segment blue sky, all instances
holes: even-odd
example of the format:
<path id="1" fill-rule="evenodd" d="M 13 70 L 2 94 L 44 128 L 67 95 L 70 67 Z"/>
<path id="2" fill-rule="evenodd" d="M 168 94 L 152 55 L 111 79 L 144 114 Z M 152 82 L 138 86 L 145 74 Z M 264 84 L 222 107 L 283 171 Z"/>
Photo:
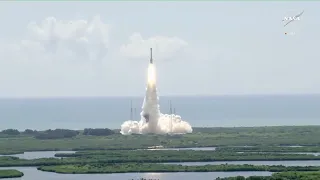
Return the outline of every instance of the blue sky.
<path id="1" fill-rule="evenodd" d="M 160 95 L 216 95 L 261 94 L 298 94 L 320 93 L 319 48 L 320 17 L 319 2 L 196 2 L 20 2 L 0 2 L 0 20 L 2 24 L 0 31 L 0 97 L 44 97 L 67 96 L 143 96 L 145 88 L 149 47 L 154 48 L 154 57 L 157 69 L 157 84 Z M 306 10 L 300 20 L 285 28 L 281 20 L 288 14 L 301 11 Z M 295 32 L 295 35 L 284 35 L 288 31 Z"/>

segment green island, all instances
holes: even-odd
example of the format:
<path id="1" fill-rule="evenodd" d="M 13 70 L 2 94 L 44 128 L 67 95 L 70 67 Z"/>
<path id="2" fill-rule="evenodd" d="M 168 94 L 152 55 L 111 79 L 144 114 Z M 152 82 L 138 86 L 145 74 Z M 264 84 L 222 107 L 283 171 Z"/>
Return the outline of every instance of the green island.
<path id="1" fill-rule="evenodd" d="M 0 170 L 0 179 L 3 178 L 11 178 L 22 177 L 24 174 L 21 172 L 17 170 L 11 169 L 7 170 L 3 169 L 4 170 Z"/>
<path id="2" fill-rule="evenodd" d="M 268 166 L 241 165 L 230 165 L 226 164 L 218 165 L 191 166 L 175 165 L 162 164 L 150 163 L 127 163 L 123 164 L 119 163 L 109 164 L 101 164 L 84 164 L 68 165 L 48 166 L 44 166 L 38 167 L 38 170 L 60 173 L 69 174 L 76 174 L 99 173 L 121 173 L 144 172 L 214 172 L 237 171 L 265 171 L 274 172 L 297 171 L 319 171 L 320 167 L 317 166 L 303 167 Z"/>
<path id="3" fill-rule="evenodd" d="M 215 180 L 319 180 L 320 178 L 320 171 L 308 172 L 302 172 L 291 171 L 287 172 L 284 172 L 274 173 L 270 176 L 255 176 L 245 177 L 241 176 L 233 177 L 222 178 L 218 178 Z"/>
<path id="4" fill-rule="evenodd" d="M 120 150 L 116 151 L 112 150 L 102 151 L 80 151 L 72 154 L 68 153 L 58 153 L 54 156 L 59 157 L 71 157 L 85 159 L 90 159 L 109 160 L 109 162 L 115 162 L 119 163 L 126 162 L 156 162 L 154 163 L 163 162 L 198 162 L 221 161 L 260 161 L 273 160 L 277 161 L 286 160 L 320 160 L 320 156 L 317 156 L 305 154 L 290 154 L 268 153 L 244 153 L 224 152 L 208 151 L 186 150 L 160 150 L 156 151 L 144 150 L 137 150 L 133 151 L 127 150 Z"/>

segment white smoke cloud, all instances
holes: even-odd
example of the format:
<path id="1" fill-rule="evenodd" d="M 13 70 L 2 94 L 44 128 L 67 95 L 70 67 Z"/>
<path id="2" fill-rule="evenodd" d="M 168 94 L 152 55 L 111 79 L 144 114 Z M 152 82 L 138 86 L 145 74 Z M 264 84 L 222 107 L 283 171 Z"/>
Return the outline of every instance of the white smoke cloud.
<path id="1" fill-rule="evenodd" d="M 192 133 L 192 129 L 191 125 L 187 122 L 182 120 L 179 115 L 169 114 L 163 114 L 160 112 L 159 99 L 157 94 L 157 90 L 155 80 L 155 69 L 154 65 L 150 64 L 148 68 L 148 80 L 146 92 L 142 108 L 141 116 L 141 120 L 139 121 L 128 120 L 121 125 L 121 134 L 127 135 L 132 134 L 145 134 L 149 133 L 162 134 L 172 133 L 173 134 L 179 134 Z"/>
<path id="2" fill-rule="evenodd" d="M 120 49 L 121 54 L 126 57 L 133 58 L 145 59 L 150 56 L 149 55 L 149 51 L 146 51 L 146 49 L 153 48 L 153 52 L 156 57 L 161 60 L 166 60 L 173 56 L 178 52 L 184 49 L 188 44 L 187 42 L 177 37 L 156 36 L 145 39 L 142 37 L 140 33 L 134 33 L 130 36 L 129 41 L 129 43 L 121 46 Z"/>

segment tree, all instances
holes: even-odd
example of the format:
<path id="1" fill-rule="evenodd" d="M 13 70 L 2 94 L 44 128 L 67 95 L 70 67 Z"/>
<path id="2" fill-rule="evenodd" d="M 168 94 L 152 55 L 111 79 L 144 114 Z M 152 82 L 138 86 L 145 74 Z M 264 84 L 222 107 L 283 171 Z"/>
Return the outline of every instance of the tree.
<path id="1" fill-rule="evenodd" d="M 104 129 L 100 128 L 95 129 L 87 128 L 85 130 L 84 128 L 83 135 L 103 136 L 106 136 L 111 135 L 116 133 L 114 131 L 107 128 Z"/>
<path id="2" fill-rule="evenodd" d="M 57 129 L 53 130 L 49 129 L 50 130 L 47 130 L 42 133 L 38 133 L 35 137 L 35 138 L 40 139 L 54 139 L 71 138 L 76 136 L 80 133 L 78 131 L 65 129 Z"/>
<path id="3" fill-rule="evenodd" d="M 8 135 L 18 135 L 21 133 L 16 129 L 5 129 L 7 130 L 3 130 L 1 133 Z"/>
<path id="4" fill-rule="evenodd" d="M 27 129 L 24 131 L 24 134 L 33 135 L 39 133 L 35 130 Z"/>

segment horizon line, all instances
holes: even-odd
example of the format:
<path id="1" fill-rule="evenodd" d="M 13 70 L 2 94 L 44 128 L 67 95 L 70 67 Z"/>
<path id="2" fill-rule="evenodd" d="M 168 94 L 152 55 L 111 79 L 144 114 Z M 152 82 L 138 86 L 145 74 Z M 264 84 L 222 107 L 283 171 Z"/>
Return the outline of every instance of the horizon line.
<path id="1" fill-rule="evenodd" d="M 213 128 L 217 129 L 222 128 L 220 129 L 228 128 L 226 129 L 233 128 L 253 128 L 278 127 L 310 127 L 320 126 L 319 124 L 310 124 L 308 125 L 268 125 L 262 126 L 264 125 L 256 126 L 196 126 L 192 127 L 192 129 L 196 128 L 200 128 L 204 129 Z M 25 131 L 23 130 L 29 129 L 39 131 L 45 131 L 51 129 L 51 130 L 60 129 L 72 130 L 76 131 L 80 131 L 86 129 L 99 129 L 102 127 L 95 127 L 77 128 L 74 129 L 70 128 L 55 127 L 57 128 L 52 127 L 54 128 L 44 129 L 39 129 L 27 128 L 23 129 L 15 128 L 6 128 L 9 129 L 15 129 L 19 131 L 20 132 Z M 112 130 L 119 130 L 122 128 L 113 128 L 103 127 L 101 128 L 106 128 Z M 6 130 L 4 129 L 0 129 L 0 131 L 2 130 Z M 194 133 L 193 131 L 192 133 Z M 186 134 L 188 134 L 187 132 Z"/>
<path id="2" fill-rule="evenodd" d="M 269 93 L 271 94 L 264 93 L 266 94 L 198 94 L 200 95 L 194 94 L 181 94 L 173 95 L 175 94 L 167 95 L 160 95 L 157 97 L 243 97 L 272 96 L 320 96 L 320 93 Z M 104 96 L 93 96 L 87 95 L 85 96 L 17 96 L 1 97 L 0 95 L 0 99 L 71 99 L 90 98 L 140 98 L 146 96 L 144 95 L 124 95 Z"/>

